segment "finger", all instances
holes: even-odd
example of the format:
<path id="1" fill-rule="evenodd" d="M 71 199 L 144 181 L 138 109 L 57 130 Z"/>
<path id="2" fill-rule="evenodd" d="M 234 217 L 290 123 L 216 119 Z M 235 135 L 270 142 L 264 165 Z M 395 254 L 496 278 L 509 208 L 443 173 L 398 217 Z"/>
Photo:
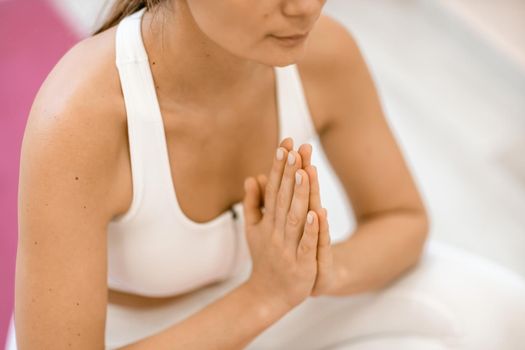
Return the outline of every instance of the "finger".
<path id="1" fill-rule="evenodd" d="M 259 174 L 256 178 L 258 183 L 261 195 L 261 199 L 260 206 L 264 208 L 265 203 L 264 202 L 264 195 L 266 192 L 266 185 L 268 180 L 267 176 L 263 174 Z"/>
<path id="2" fill-rule="evenodd" d="M 276 202 L 274 227 L 284 233 L 286 223 L 286 219 L 291 203 L 294 191 L 295 181 L 295 174 L 297 170 L 301 168 L 301 160 L 299 155 L 295 150 L 288 153 L 286 165 L 279 190 L 277 196 Z"/>
<path id="3" fill-rule="evenodd" d="M 263 193 L 264 193 L 266 189 L 266 185 L 268 181 L 268 177 L 264 174 L 260 174 L 258 175 L 257 176 L 257 180 L 259 184 L 260 188 L 262 192 Z"/>
<path id="4" fill-rule="evenodd" d="M 268 180 L 266 184 L 266 190 L 264 194 L 264 200 L 265 207 L 264 211 L 266 219 L 273 223 L 275 220 L 275 211 L 277 198 L 283 176 L 283 172 L 285 168 L 288 152 L 286 148 L 280 147 L 276 150 L 273 164 L 269 176 Z"/>
<path id="5" fill-rule="evenodd" d="M 326 268 L 331 268 L 333 259 L 331 247 L 331 238 L 329 232 L 329 226 L 327 218 L 327 212 L 326 208 L 322 208 L 319 215 L 319 228 L 318 251 L 317 250 L 318 269 L 322 272 Z"/>
<path id="6" fill-rule="evenodd" d="M 317 271 L 318 271 L 312 292 L 313 297 L 323 295 L 324 291 L 322 291 L 333 283 L 334 274 L 332 270 L 333 268 L 333 251 L 331 251 L 329 230 L 327 216 L 327 212 L 324 207 L 321 211 L 321 215 L 318 215 L 319 223 L 319 235 L 317 249 Z"/>
<path id="7" fill-rule="evenodd" d="M 303 164 L 303 169 L 307 169 L 306 168 L 311 165 L 311 160 L 312 152 L 313 148 L 312 145 L 307 143 L 308 144 L 303 144 L 299 147 L 298 152 L 301 156 Z"/>
<path id="8" fill-rule="evenodd" d="M 319 232 L 319 221 L 317 215 L 314 211 L 309 211 L 301 239 L 297 248 L 297 256 L 298 262 L 303 262 L 310 261 L 316 258 Z M 311 214 L 312 221 L 313 222 L 309 223 L 308 218 Z"/>
<path id="9" fill-rule="evenodd" d="M 284 239 L 286 247 L 291 251 L 296 251 L 298 245 L 304 230 L 304 226 L 308 210 L 309 186 L 307 173 L 302 169 L 298 169 L 296 172 L 296 178 L 291 206 L 286 218 L 285 233 Z"/>
<path id="10" fill-rule="evenodd" d="M 285 149 L 289 152 L 289 151 L 293 150 L 293 140 L 291 137 L 287 137 L 282 140 L 279 145 L 278 148 L 281 147 Z"/>
<path id="11" fill-rule="evenodd" d="M 294 146 L 293 138 L 289 137 L 283 139 L 280 144 L 279 146 L 284 148 L 288 150 L 289 151 L 293 150 L 293 144 Z"/>
<path id="12" fill-rule="evenodd" d="M 311 164 L 311 159 L 313 148 L 311 144 L 302 144 L 299 148 L 299 152 L 303 161 L 303 167 L 307 172 L 309 176 L 310 180 L 310 209 L 318 211 L 322 208 L 321 200 L 320 195 L 320 187 L 319 185 L 317 168 Z"/>
<path id="13" fill-rule="evenodd" d="M 293 139 L 290 137 L 286 137 L 288 138 L 283 139 L 280 144 L 279 147 L 283 147 L 285 149 L 289 152 L 293 149 Z M 264 174 L 260 174 L 257 179 L 261 185 L 262 182 L 263 184 L 263 191 L 262 189 L 263 196 L 266 194 L 265 187 L 268 181 L 268 177 Z M 261 179 L 265 178 L 264 179 L 264 180 Z M 264 198 L 263 201 L 264 203 Z"/>
<path id="14" fill-rule="evenodd" d="M 271 170 L 269 175 L 264 182 L 264 188 L 261 193 L 262 193 L 263 212 L 270 222 L 274 222 L 275 214 L 275 204 L 283 173 L 288 153 L 293 149 L 293 140 L 290 136 L 282 140 L 276 152 Z M 278 156 L 283 158 L 281 159 L 277 158 Z M 268 182 L 271 185 L 267 186 Z M 278 150 L 281 149 L 282 153 Z"/>
<path id="15" fill-rule="evenodd" d="M 309 201 L 310 209 L 315 211 L 319 214 L 322 209 L 321 198 L 319 182 L 317 167 L 310 164 L 309 166 L 305 168 L 310 180 L 310 194 Z"/>
<path id="16" fill-rule="evenodd" d="M 253 177 L 247 177 L 244 182 L 245 195 L 243 201 L 243 205 L 245 217 L 245 222 L 250 225 L 253 225 L 260 221 L 262 214 L 259 207 L 260 199 L 260 190 L 258 185 L 256 181 Z"/>

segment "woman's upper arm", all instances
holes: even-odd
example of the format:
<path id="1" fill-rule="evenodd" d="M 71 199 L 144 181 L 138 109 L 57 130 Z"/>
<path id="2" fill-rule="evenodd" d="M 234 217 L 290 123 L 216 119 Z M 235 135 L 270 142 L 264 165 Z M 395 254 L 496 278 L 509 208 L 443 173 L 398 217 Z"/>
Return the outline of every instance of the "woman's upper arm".
<path id="1" fill-rule="evenodd" d="M 19 235 L 16 268 L 15 297 L 15 324 L 19 349 L 102 349 L 104 345 L 105 322 L 107 301 L 107 272 L 106 229 L 113 212 L 113 192 L 116 170 L 116 158 L 119 153 L 119 137 L 110 117 L 99 102 L 92 84 L 76 82 L 66 87 L 56 87 L 67 83 L 63 64 L 58 66 L 44 84 L 34 102 L 26 128 L 22 145 L 20 166 L 18 211 Z"/>

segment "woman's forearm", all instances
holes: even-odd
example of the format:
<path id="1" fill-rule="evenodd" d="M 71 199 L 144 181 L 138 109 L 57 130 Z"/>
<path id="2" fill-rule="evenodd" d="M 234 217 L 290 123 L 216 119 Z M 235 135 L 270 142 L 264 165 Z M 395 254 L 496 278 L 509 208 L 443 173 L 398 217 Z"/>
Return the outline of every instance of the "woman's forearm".
<path id="1" fill-rule="evenodd" d="M 334 265 L 336 272 L 335 284 L 326 295 L 349 295 L 376 290 L 388 284 L 418 262 L 428 231 L 428 220 L 424 212 L 412 211 L 393 211 L 362 221 L 358 226 L 353 235 L 346 240 L 333 245 Z"/>
<path id="2" fill-rule="evenodd" d="M 168 349 L 243 349 L 258 335 L 292 309 L 276 297 L 259 293 L 248 281 L 241 285 L 224 296 L 183 321 L 147 338 L 122 348 L 121 350 L 155 349 L 159 350 Z"/>

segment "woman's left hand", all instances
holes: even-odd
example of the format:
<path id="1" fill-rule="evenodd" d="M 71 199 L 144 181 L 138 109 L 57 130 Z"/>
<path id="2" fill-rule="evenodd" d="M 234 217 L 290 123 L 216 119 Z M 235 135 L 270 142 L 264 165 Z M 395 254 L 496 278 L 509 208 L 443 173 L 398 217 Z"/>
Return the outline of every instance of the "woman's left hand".
<path id="1" fill-rule="evenodd" d="M 310 194 L 309 209 L 314 211 L 318 214 L 320 229 L 318 243 L 317 259 L 318 263 L 318 270 L 317 277 L 311 295 L 316 296 L 326 295 L 334 286 L 336 282 L 335 269 L 329 229 L 329 225 L 327 219 L 327 210 L 321 206 L 320 189 L 317 168 L 311 164 L 312 146 L 309 144 L 303 144 L 299 147 L 298 151 L 302 159 L 303 169 L 308 173 L 310 181 Z"/>

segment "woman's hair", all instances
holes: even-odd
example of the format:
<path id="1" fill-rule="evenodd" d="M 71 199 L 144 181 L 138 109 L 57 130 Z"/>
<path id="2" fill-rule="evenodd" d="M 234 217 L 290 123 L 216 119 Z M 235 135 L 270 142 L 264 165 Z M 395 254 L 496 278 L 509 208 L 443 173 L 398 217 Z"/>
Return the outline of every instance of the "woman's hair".
<path id="1" fill-rule="evenodd" d="M 140 10 L 145 7 L 149 10 L 158 4 L 167 0 L 113 0 L 115 1 L 106 19 L 99 29 L 95 31 L 93 35 L 100 33 L 109 28 L 119 23 L 123 18 L 136 12 Z"/>

